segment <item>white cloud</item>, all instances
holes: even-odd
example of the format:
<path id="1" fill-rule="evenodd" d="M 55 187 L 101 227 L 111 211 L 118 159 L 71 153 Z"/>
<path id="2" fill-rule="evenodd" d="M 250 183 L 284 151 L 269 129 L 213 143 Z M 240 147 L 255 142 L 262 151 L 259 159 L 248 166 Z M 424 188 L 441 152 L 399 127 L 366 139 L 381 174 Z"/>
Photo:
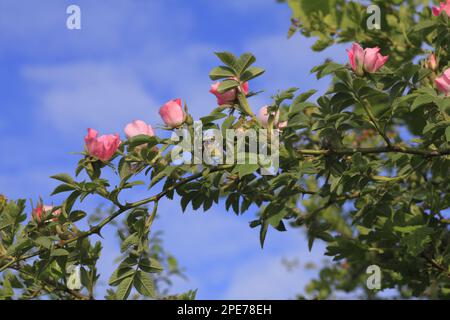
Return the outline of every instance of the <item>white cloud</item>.
<path id="1" fill-rule="evenodd" d="M 228 287 L 223 296 L 224 299 L 293 299 L 297 295 L 303 293 L 305 287 L 313 277 L 317 276 L 317 271 L 306 270 L 303 267 L 305 263 L 310 262 L 320 263 L 322 256 L 323 247 L 317 246 L 312 253 L 308 252 L 303 242 L 296 250 L 291 251 L 285 249 L 277 254 L 257 256 L 251 257 L 239 265 L 232 276 Z M 283 258 L 291 260 L 296 258 L 299 263 L 299 267 L 289 272 L 282 263 Z"/>
<path id="2" fill-rule="evenodd" d="M 157 105 L 144 87 L 143 83 L 129 70 L 112 64 L 86 63 L 77 63 L 68 65 L 41 67 L 29 67 L 24 70 L 24 75 L 37 93 L 42 108 L 36 113 L 38 117 L 47 121 L 61 132 L 69 134 L 91 127 L 101 130 L 116 131 L 120 132 L 124 125 L 133 120 L 139 118 L 151 122 L 157 117 Z"/>

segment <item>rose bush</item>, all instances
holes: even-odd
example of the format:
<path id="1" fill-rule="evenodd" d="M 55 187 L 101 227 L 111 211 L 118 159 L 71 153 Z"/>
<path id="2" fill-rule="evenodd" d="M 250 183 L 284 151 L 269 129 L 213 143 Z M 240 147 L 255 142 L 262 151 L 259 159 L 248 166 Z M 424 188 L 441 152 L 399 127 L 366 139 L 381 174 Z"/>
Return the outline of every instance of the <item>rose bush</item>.
<path id="1" fill-rule="evenodd" d="M 154 298 L 165 297 L 154 283 L 163 268 L 151 235 L 160 199 L 167 198 L 179 202 L 182 210 L 189 206 L 207 211 L 215 204 L 223 204 L 238 216 L 258 206 L 259 210 L 250 226 L 258 229 L 262 247 L 269 230 L 286 231 L 286 223 L 306 231 L 310 250 L 317 240 L 327 243 L 327 255 L 337 262 L 324 266 L 319 278 L 308 286 L 307 291 L 312 297 L 329 298 L 337 290 L 353 292 L 360 288 L 370 298 L 378 293 L 367 288 L 365 271 L 369 265 L 378 265 L 382 271 L 381 289 L 395 288 L 401 297 L 450 298 L 449 178 L 450 132 L 449 108 L 450 26 L 445 4 L 433 9 L 426 1 L 412 0 L 407 1 L 391 0 L 377 2 L 383 11 L 382 30 L 366 30 L 367 8 L 357 1 L 288 0 L 293 13 L 291 36 L 298 30 L 305 36 L 319 37 L 312 49 L 322 50 L 336 42 L 354 43 L 346 65 L 328 60 L 313 69 L 318 78 L 329 77 L 333 81 L 328 91 L 319 96 L 315 90 L 304 92 L 296 88 L 289 88 L 274 95 L 272 104 L 262 108 L 256 117 L 250 102 L 255 93 L 249 91 L 249 82 L 265 73 L 263 69 L 254 66 L 256 58 L 247 52 L 238 57 L 228 52 L 216 53 L 222 64 L 211 71 L 212 92 L 218 99 L 218 106 L 200 120 L 204 129 L 247 131 L 280 128 L 279 167 L 273 175 L 263 175 L 264 163 L 203 164 L 173 163 L 170 150 L 183 142 L 162 138 L 145 121 L 135 121 L 125 127 L 125 142 L 117 135 L 100 136 L 91 128 L 85 138 L 85 150 L 73 175 L 59 174 L 51 177 L 61 182 L 52 194 L 67 194 L 66 200 L 50 209 L 40 204 L 28 220 L 24 200 L 14 201 L 0 197 L 0 248 L 1 298 L 33 298 L 43 295 L 59 298 L 93 299 L 98 276 L 96 266 L 101 250 L 101 243 L 91 244 L 90 239 L 102 234 L 102 228 L 125 215 L 124 226 L 120 230 L 122 260 L 110 278 L 107 299 L 126 299 L 133 293 Z M 176 131 L 179 127 L 194 132 L 194 120 L 180 98 L 168 102 L 161 107 L 160 114 L 167 130 Z M 90 215 L 75 208 L 85 197 L 102 197 L 114 207 L 88 230 L 79 230 L 79 222 Z M 148 197 L 131 203 L 122 192 L 142 185 L 148 187 Z M 115 174 L 116 179 L 110 182 L 104 178 L 107 169 Z M 76 281 L 78 267 L 80 271 L 80 287 Z M 180 298 L 193 298 L 191 292 Z M 411 140 L 400 133 L 407 131 Z"/>

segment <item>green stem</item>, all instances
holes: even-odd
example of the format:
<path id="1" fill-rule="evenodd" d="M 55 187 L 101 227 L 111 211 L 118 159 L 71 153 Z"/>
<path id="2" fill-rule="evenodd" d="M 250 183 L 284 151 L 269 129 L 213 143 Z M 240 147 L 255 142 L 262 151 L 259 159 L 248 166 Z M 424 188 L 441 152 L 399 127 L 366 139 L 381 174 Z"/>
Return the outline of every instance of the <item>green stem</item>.
<path id="1" fill-rule="evenodd" d="M 376 118 L 371 109 L 371 106 L 369 102 L 365 99 L 362 101 L 360 101 L 360 103 L 363 107 L 372 123 L 375 128 L 383 138 L 389 147 L 393 146 L 391 142 L 390 139 L 389 139 L 381 128 Z"/>
<path id="2" fill-rule="evenodd" d="M 158 207 L 158 201 L 155 201 L 154 203 L 154 207 L 152 213 L 148 218 L 146 222 L 146 227 L 148 231 L 149 231 L 153 223 L 157 213 Z"/>

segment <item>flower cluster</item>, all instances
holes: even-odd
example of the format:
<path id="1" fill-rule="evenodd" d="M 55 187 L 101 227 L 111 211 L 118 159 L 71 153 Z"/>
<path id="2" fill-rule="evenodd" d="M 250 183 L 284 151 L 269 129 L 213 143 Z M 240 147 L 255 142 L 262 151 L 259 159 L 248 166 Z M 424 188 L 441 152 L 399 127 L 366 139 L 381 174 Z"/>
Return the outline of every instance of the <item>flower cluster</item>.
<path id="1" fill-rule="evenodd" d="M 98 132 L 90 127 L 85 138 L 85 143 L 88 154 L 92 157 L 105 162 L 111 160 L 118 150 L 121 144 L 121 140 L 118 134 L 114 134 L 98 136 Z M 185 123 L 187 118 L 187 113 L 183 107 L 182 99 L 175 99 L 169 101 L 160 107 L 159 113 L 163 122 L 168 129 L 174 129 L 179 127 Z M 221 83 L 218 82 L 211 85 L 210 92 L 215 95 L 219 106 L 235 102 L 239 90 L 248 96 L 249 92 L 249 86 L 248 82 L 243 83 L 239 88 L 232 89 L 221 94 L 218 89 Z M 124 130 L 125 136 L 129 139 L 139 135 L 156 136 L 153 127 L 142 120 L 136 120 L 126 125 Z M 262 126 L 267 127 L 269 116 L 267 112 L 268 106 L 261 108 L 258 118 Z M 278 112 L 273 125 L 280 128 L 287 126 L 286 122 L 279 124 L 278 121 L 279 114 Z"/>
<path id="2" fill-rule="evenodd" d="M 366 73 L 374 73 L 383 67 L 388 60 L 389 56 L 384 56 L 380 54 L 380 48 L 376 47 L 363 49 L 361 45 L 357 43 L 354 43 L 351 49 L 347 50 L 351 67 L 357 75 L 362 76 Z M 441 76 L 436 78 L 435 82 L 436 88 L 447 96 L 450 95 L 450 68 L 445 70 Z M 432 52 L 427 59 L 426 66 L 433 71 L 438 71 L 439 65 L 436 56 Z M 448 3 L 450 11 L 450 0 Z"/>

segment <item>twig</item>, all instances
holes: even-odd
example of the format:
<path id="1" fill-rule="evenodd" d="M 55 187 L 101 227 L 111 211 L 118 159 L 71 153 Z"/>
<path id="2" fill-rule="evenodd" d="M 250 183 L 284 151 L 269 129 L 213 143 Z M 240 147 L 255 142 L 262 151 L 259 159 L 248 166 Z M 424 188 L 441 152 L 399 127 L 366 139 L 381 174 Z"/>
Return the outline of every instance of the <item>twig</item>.
<path id="1" fill-rule="evenodd" d="M 295 151 L 300 155 L 312 155 L 310 156 L 329 155 L 333 154 L 340 155 L 352 155 L 356 153 L 367 154 L 395 153 L 402 153 L 407 154 L 420 155 L 426 157 L 437 157 L 450 155 L 450 149 L 436 150 L 429 150 L 398 146 L 399 145 L 393 145 L 391 146 L 380 147 L 366 148 L 345 148 L 332 150 L 330 149 L 302 149 Z"/>
<path id="2" fill-rule="evenodd" d="M 443 273 L 447 275 L 448 278 L 450 278 L 450 274 L 448 270 L 448 269 L 443 266 L 439 264 L 434 260 L 426 255 L 427 254 L 422 254 L 422 255 L 429 264 L 435 268 L 439 270 Z"/>

